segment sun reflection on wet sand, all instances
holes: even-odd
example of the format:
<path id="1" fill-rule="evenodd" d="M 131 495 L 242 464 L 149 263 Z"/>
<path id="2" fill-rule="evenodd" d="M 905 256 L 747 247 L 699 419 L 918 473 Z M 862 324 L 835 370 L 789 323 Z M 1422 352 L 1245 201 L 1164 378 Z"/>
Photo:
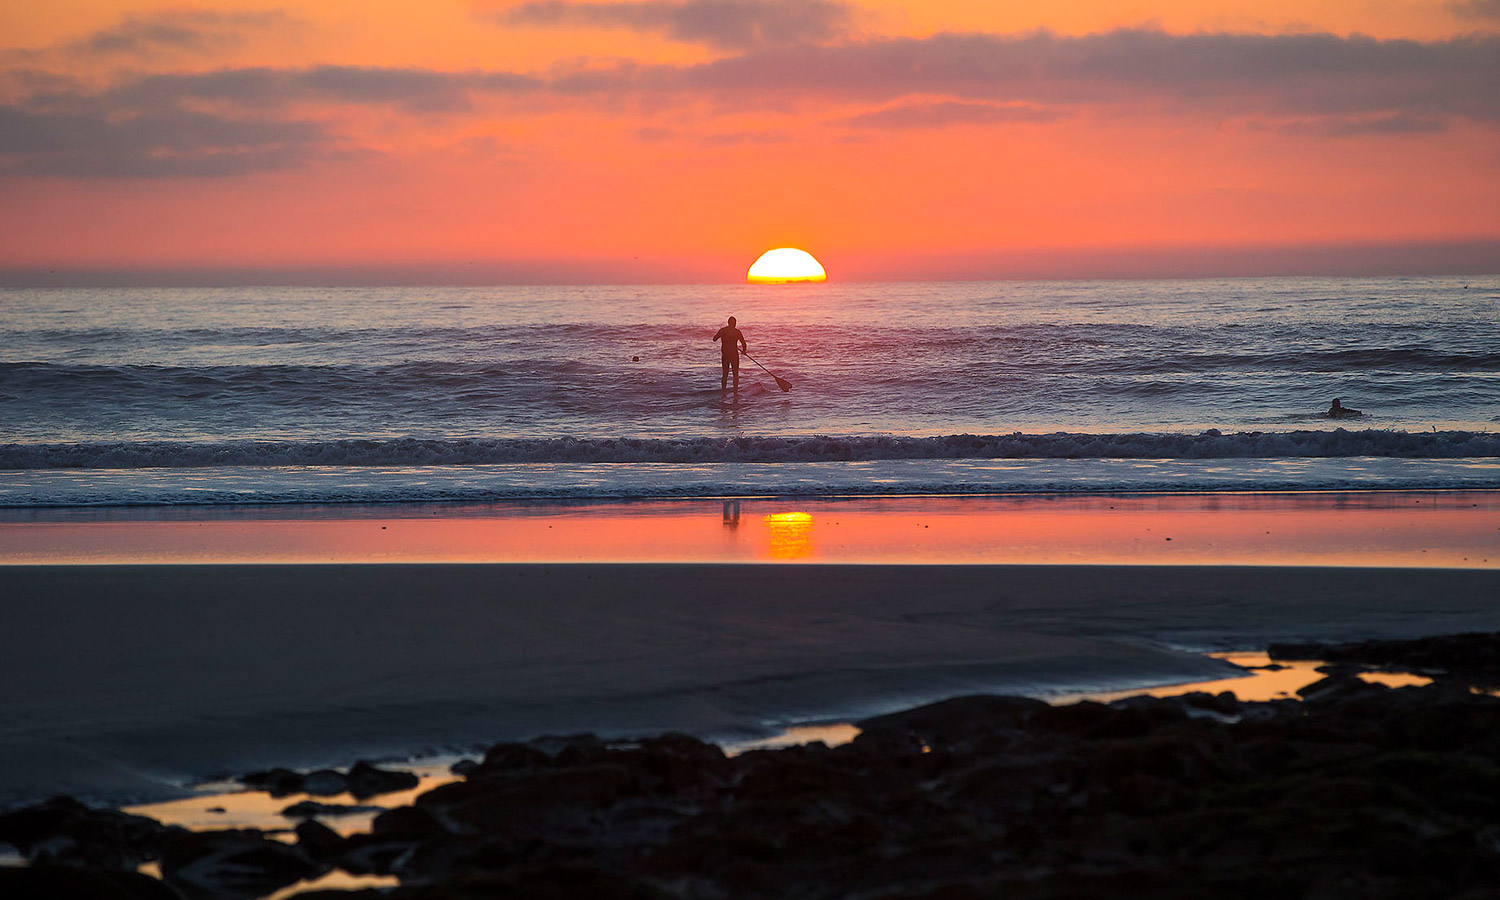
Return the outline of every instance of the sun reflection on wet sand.
<path id="1" fill-rule="evenodd" d="M 782 562 L 960 564 L 1390 566 L 1408 568 L 1500 568 L 1500 492 L 1091 496 L 918 497 L 802 500 L 790 511 L 784 501 L 759 498 L 577 504 L 416 505 L 398 508 L 342 507 L 215 510 L 40 510 L 0 513 L 0 564 L 487 562 Z"/>
<path id="2" fill-rule="evenodd" d="M 811 536 L 813 525 L 813 516 L 805 512 L 784 512 L 766 515 L 763 520 L 768 532 L 766 554 L 769 558 L 782 561 L 811 558 L 814 552 Z"/>

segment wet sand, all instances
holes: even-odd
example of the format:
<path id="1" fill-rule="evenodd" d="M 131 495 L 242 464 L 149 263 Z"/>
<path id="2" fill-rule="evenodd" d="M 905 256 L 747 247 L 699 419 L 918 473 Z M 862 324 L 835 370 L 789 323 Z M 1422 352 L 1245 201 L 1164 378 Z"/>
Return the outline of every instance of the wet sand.
<path id="1" fill-rule="evenodd" d="M 647 502 L 120 508 L 0 511 L 0 564 L 295 563 L 787 562 L 863 564 L 1128 564 L 1500 568 L 1500 492 L 1432 491 L 1414 492 L 1179 494 L 1099 496 L 1045 495 L 651 501 Z"/>
<path id="2" fill-rule="evenodd" d="M 19 566 L 5 568 L 5 626 L 0 636 L 0 763 L 0 806 L 66 791 L 99 800 L 157 799 L 182 793 L 186 783 L 272 765 L 305 766 L 455 750 L 546 733 L 651 734 L 675 728 L 709 738 L 749 737 L 791 722 L 863 717 L 947 696 L 985 691 L 1043 696 L 1207 679 L 1237 671 L 1193 650 L 1255 648 L 1277 639 L 1397 637 L 1500 628 L 1500 572 L 1256 566 L 393 565 Z"/>

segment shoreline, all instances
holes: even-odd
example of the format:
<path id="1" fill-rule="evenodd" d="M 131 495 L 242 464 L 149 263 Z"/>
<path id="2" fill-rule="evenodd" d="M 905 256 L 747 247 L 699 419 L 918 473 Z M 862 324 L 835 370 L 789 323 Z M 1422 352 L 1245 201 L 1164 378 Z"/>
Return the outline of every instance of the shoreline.
<path id="1" fill-rule="evenodd" d="M 0 698 L 0 803 L 64 792 L 118 800 L 164 798 L 210 776 L 272 765 L 310 767 L 355 758 L 402 758 L 547 733 L 649 734 L 677 730 L 709 737 L 764 734 L 791 722 L 861 718 L 975 692 L 1044 695 L 1204 680 L 1233 670 L 1198 651 L 1257 647 L 1274 640 L 1392 637 L 1500 628 L 1500 572 L 1480 570 L 1171 566 L 681 565 L 220 565 L 7 567 L 9 625 L 0 635 L 0 681 L 32 686 Z"/>
<path id="2" fill-rule="evenodd" d="M 191 785 L 192 795 L 182 798 L 122 807 L 122 811 L 195 830 L 225 828 L 290 829 L 298 817 L 284 812 L 297 803 L 340 802 L 357 806 L 360 798 L 309 794 L 305 791 L 268 796 L 234 779 Z M 1098 693 L 1090 692 L 1038 697 L 1053 706 L 1089 702 L 1106 703 L 1144 697 L 1175 698 L 1194 693 L 1232 693 L 1240 703 L 1265 703 L 1298 696 L 1301 690 L 1323 678 L 1324 661 L 1276 661 L 1267 652 L 1204 654 L 1240 667 L 1238 672 L 1224 672 L 1225 677 L 1199 682 L 1183 682 L 1151 687 Z M 377 808 L 331 809 L 326 823 L 345 836 L 359 830 L 368 830 L 379 809 L 411 801 L 419 793 L 459 779 L 454 767 L 468 756 L 452 753 L 434 757 L 374 759 L 369 762 L 417 774 L 420 787 L 379 799 Z M 756 739 L 732 741 L 705 739 L 731 757 L 750 752 L 798 747 L 816 743 L 833 748 L 853 742 L 863 731 L 855 722 L 846 719 L 790 725 L 777 734 Z M 1357 676 L 1365 682 L 1393 688 L 1423 686 L 1434 681 L 1429 677 L 1394 672 L 1364 671 Z M 912 707 L 890 713 L 897 715 L 913 711 Z"/>

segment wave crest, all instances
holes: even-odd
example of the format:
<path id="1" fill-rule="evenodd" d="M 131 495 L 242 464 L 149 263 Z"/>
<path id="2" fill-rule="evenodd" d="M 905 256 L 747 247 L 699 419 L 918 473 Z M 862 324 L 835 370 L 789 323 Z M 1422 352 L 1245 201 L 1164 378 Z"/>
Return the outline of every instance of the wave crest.
<path id="1" fill-rule="evenodd" d="M 819 436 L 653 439 L 645 438 L 583 439 L 572 438 L 520 439 L 488 438 L 301 441 L 250 441 L 214 443 L 152 441 L 128 442 L 0 444 L 0 470 L 318 466 L 415 466 L 523 463 L 660 463 L 668 464 L 874 461 L 908 459 L 1209 459 L 1381 457 L 1443 459 L 1500 457 L 1500 435 L 1469 431 L 1423 432 L 1336 429 L 1264 432 L 1177 434 L 1147 433 L 1109 434 L 1072 433 L 985 435 L 964 434 L 928 437 L 880 436 Z"/>

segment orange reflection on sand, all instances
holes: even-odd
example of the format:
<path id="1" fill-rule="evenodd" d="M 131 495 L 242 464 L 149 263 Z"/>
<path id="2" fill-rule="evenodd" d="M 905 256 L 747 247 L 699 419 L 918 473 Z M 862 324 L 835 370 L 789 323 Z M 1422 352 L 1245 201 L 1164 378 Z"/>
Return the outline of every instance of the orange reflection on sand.
<path id="1" fill-rule="evenodd" d="M 784 562 L 949 564 L 1378 566 L 1412 568 L 1500 568 L 1500 492 L 1406 494 L 924 497 L 802 500 L 794 511 L 772 499 L 698 500 L 541 506 L 521 504 L 236 510 L 37 512 L 0 518 L 0 564 L 476 562 Z"/>
<path id="2" fill-rule="evenodd" d="M 1211 655 L 1250 670 L 1245 675 L 1211 681 L 1161 686 L 1152 688 L 1089 694 L 1068 699 L 1106 702 L 1141 695 L 1168 697 L 1197 692 L 1217 693 L 1230 691 L 1242 702 L 1266 702 L 1271 700 L 1297 697 L 1297 691 L 1324 678 L 1326 674 L 1316 670 L 1325 663 L 1318 661 L 1273 661 L 1266 653 L 1249 652 L 1245 653 L 1216 653 Z M 1394 688 L 1431 684 L 1432 678 L 1404 673 L 1364 672 L 1358 676 L 1364 680 Z M 1281 668 L 1268 668 L 1274 663 Z"/>
<path id="3" fill-rule="evenodd" d="M 836 723 L 832 724 L 791 726 L 770 738 L 727 745 L 725 749 L 728 755 L 733 756 L 754 750 L 782 748 L 820 742 L 830 747 L 840 746 L 850 742 L 861 733 L 861 729 L 851 723 Z"/>
<path id="4" fill-rule="evenodd" d="M 273 833 L 268 836 L 295 840 L 290 831 L 299 820 L 282 816 L 281 812 L 291 806 L 306 801 L 347 806 L 376 806 L 387 809 L 411 804 L 417 796 L 443 784 L 458 780 L 446 767 L 435 765 L 410 769 L 420 777 L 418 787 L 409 790 L 387 794 L 361 801 L 348 794 L 317 797 L 301 793 L 275 797 L 265 792 L 244 790 L 236 783 L 209 784 L 198 787 L 201 792 L 186 798 L 124 808 L 125 812 L 149 817 L 165 824 L 178 826 L 194 831 L 210 831 L 234 828 L 287 829 L 286 833 Z M 378 810 L 348 815 L 320 816 L 319 820 L 343 836 L 369 831 Z"/>

